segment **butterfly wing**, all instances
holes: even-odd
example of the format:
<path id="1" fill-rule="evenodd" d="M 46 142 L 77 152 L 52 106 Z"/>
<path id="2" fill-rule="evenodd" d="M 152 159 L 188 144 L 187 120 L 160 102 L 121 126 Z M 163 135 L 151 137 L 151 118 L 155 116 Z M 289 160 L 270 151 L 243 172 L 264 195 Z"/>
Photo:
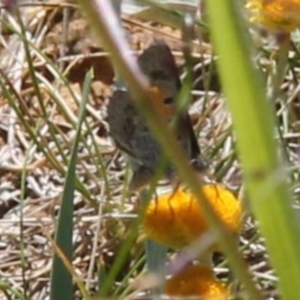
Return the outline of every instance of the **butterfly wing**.
<path id="1" fill-rule="evenodd" d="M 166 104 L 170 104 L 174 105 L 174 102 L 180 89 L 181 85 L 179 78 L 179 73 L 173 56 L 169 48 L 163 41 L 158 41 L 152 45 L 143 52 L 138 58 L 138 63 L 145 75 L 149 78 L 151 85 L 155 86 L 161 91 L 162 95 L 165 100 Z"/>
<path id="2" fill-rule="evenodd" d="M 142 70 L 148 77 L 152 85 L 156 86 L 161 91 L 164 101 L 163 105 L 172 107 L 171 111 L 173 111 L 172 118 L 176 112 L 175 103 L 176 98 L 181 88 L 181 83 L 179 77 L 179 72 L 174 58 L 169 47 L 162 41 L 157 41 L 157 42 L 144 51 L 138 59 L 138 62 Z M 177 117 L 177 126 L 175 130 L 178 139 L 195 169 L 202 172 L 207 169 L 207 164 L 205 160 L 202 156 L 198 142 L 194 132 L 190 118 L 187 112 L 181 113 Z"/>
<path id="3" fill-rule="evenodd" d="M 118 148 L 128 154 L 131 158 L 131 163 L 133 174 L 129 186 L 129 190 L 137 190 L 148 184 L 155 174 L 157 165 L 160 158 L 160 148 L 156 140 L 152 136 L 143 119 L 134 106 L 129 94 L 125 89 L 118 89 L 113 94 L 108 106 L 108 121 L 110 128 L 110 134 L 114 140 Z"/>
<path id="4" fill-rule="evenodd" d="M 108 121 L 110 128 L 110 133 L 116 144 L 119 148 L 133 158 L 138 163 L 154 168 L 155 165 L 159 156 L 159 148 L 158 144 L 151 134 L 142 116 L 136 110 L 128 92 L 124 89 L 118 89 L 113 94 L 108 105 Z"/>

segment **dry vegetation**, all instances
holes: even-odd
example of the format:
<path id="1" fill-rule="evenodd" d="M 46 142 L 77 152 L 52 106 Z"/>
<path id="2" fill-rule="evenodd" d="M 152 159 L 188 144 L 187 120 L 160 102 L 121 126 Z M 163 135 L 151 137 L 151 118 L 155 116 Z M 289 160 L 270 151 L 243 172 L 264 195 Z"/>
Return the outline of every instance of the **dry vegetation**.
<path id="1" fill-rule="evenodd" d="M 110 96 L 114 73 L 107 56 L 94 36 L 87 22 L 75 8 L 63 4 L 48 6 L 30 6 L 21 10 L 30 45 L 30 52 L 35 74 L 32 78 L 22 40 L 14 31 L 19 27 L 14 15 L 3 14 L 0 58 L 1 70 L 1 82 L 9 89 L 10 95 L 3 91 L 0 96 L 0 269 L 0 299 L 19 299 L 18 294 L 25 295 L 29 299 L 45 299 L 49 292 L 49 278 L 53 254 L 52 239 L 63 187 L 70 150 L 74 137 L 82 85 L 87 71 L 92 68 L 94 77 L 79 149 L 79 155 L 76 173 L 80 183 L 75 195 L 74 244 L 74 267 L 91 292 L 96 290 L 99 269 L 109 271 L 119 248 L 126 239 L 132 220 L 136 213 L 137 196 L 125 196 L 124 187 L 126 180 L 126 162 L 122 154 L 116 149 L 108 135 L 108 126 L 106 122 L 106 107 Z M 212 177 L 242 196 L 242 182 L 231 129 L 231 119 L 226 107 L 211 57 L 211 49 L 209 43 L 194 47 L 194 60 L 197 77 L 193 92 L 193 101 L 190 111 L 203 153 L 210 160 Z M 268 266 L 265 250 L 252 221 L 249 217 L 245 224 L 241 244 L 243 252 L 257 283 L 266 295 L 266 299 L 276 299 L 273 284 L 277 279 Z M 124 26 L 133 49 L 138 51 L 148 45 L 153 36 L 163 38 L 170 45 L 180 65 L 183 61 L 182 57 L 180 32 L 169 27 L 124 16 Z M 297 120 L 299 101 L 297 93 L 293 96 L 297 85 L 297 69 L 293 68 L 285 84 L 285 90 L 291 95 L 287 111 L 279 102 L 281 121 L 286 123 L 287 129 L 283 134 L 288 156 L 294 161 L 298 160 L 299 134 L 295 132 L 299 126 Z M 127 289 L 129 280 L 136 277 L 143 269 L 143 239 L 137 238 L 123 267 L 116 279 L 115 295 L 129 293 Z M 216 271 L 220 278 L 229 279 L 230 273 L 221 255 L 215 255 Z M 267 50 L 262 61 L 266 69 L 269 65 Z"/>

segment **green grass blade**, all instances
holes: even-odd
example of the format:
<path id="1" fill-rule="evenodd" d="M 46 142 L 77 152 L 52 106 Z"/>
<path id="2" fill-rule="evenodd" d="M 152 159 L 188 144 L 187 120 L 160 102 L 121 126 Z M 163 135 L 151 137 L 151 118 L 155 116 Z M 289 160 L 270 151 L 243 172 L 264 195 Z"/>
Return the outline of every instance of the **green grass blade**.
<path id="1" fill-rule="evenodd" d="M 11 283 L 8 283 L 1 278 L 0 279 L 0 290 L 6 297 L 6 299 L 13 299 L 28 300 L 28 298 L 24 295 L 23 291 L 12 287 Z M 2 294 L 1 295 L 2 297 Z"/>
<path id="2" fill-rule="evenodd" d="M 283 299 L 300 299 L 300 287 L 298 283 L 300 276 L 300 269 L 299 252 L 300 246 L 299 225 L 296 220 L 296 216 L 292 209 L 289 192 L 285 180 L 286 175 L 281 169 L 279 172 L 280 165 L 278 161 L 278 145 L 273 138 L 274 134 L 275 123 L 271 115 L 272 109 L 268 104 L 259 77 L 252 64 L 249 48 L 245 34 L 246 30 L 238 16 L 234 1 L 210 0 L 206 2 L 209 13 L 209 17 L 214 45 L 219 58 L 218 63 L 224 90 L 228 98 L 228 104 L 232 113 L 239 152 L 245 179 L 251 200 L 251 206 L 258 220 L 262 233 L 265 237 L 271 261 L 279 277 L 279 288 Z"/>
<path id="3" fill-rule="evenodd" d="M 140 220 L 138 217 L 133 223 L 127 236 L 126 237 L 125 241 L 122 245 L 117 254 L 113 264 L 109 271 L 106 275 L 104 279 L 104 281 L 99 284 L 99 297 L 108 296 L 112 291 L 112 287 L 114 286 L 115 280 L 118 274 L 124 265 L 126 261 L 127 256 L 131 249 L 137 237 L 139 225 L 140 224 Z"/>
<path id="4" fill-rule="evenodd" d="M 210 204 L 206 200 L 199 188 L 200 184 L 199 180 L 195 175 L 182 150 L 179 146 L 174 135 L 166 127 L 164 122 L 151 105 L 151 99 L 147 89 L 147 80 L 140 71 L 135 63 L 125 54 L 129 52 L 129 47 L 120 28 L 118 26 L 118 22 L 107 1 L 95 1 L 87 2 L 78 0 L 83 10 L 86 14 L 94 27 L 98 36 L 106 43 L 103 43 L 110 53 L 117 71 L 127 83 L 129 91 L 132 93 L 134 102 L 147 121 L 150 129 L 152 131 L 164 150 L 166 155 L 172 162 L 177 169 L 180 176 L 191 188 L 201 205 L 207 219 L 216 231 L 221 246 L 227 256 L 237 275 L 243 282 L 249 292 L 251 299 L 261 299 L 259 292 L 256 289 L 246 268 L 246 264 L 242 258 L 233 238 L 220 222 L 213 211 Z"/>
<path id="5" fill-rule="evenodd" d="M 85 116 L 85 110 L 90 90 L 92 76 L 88 72 L 84 86 L 82 101 L 80 105 L 78 122 L 75 140 L 72 150 L 66 178 L 60 211 L 58 221 L 55 240 L 58 246 L 63 252 L 66 258 L 70 261 L 72 261 L 73 249 L 72 236 L 73 238 L 73 201 L 75 186 L 75 172 L 77 157 L 78 147 L 80 139 L 81 129 Z M 61 259 L 56 253 L 53 262 L 53 267 L 51 277 L 51 299 L 56 300 L 70 300 L 74 298 L 73 293 L 72 275 L 71 275 Z"/>
<path id="6" fill-rule="evenodd" d="M 148 272 L 152 272 L 158 274 L 158 275 L 164 271 L 167 258 L 167 252 L 168 248 L 167 247 L 152 240 L 148 239 L 146 239 L 145 243 L 146 259 Z"/>

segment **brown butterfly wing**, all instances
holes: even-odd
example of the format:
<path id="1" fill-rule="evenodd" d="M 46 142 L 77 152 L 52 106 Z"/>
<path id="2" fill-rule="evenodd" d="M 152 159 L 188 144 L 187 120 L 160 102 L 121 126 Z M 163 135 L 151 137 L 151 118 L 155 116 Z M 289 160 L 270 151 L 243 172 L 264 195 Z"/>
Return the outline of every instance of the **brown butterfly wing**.
<path id="1" fill-rule="evenodd" d="M 179 77 L 179 72 L 174 58 L 169 47 L 162 41 L 157 41 L 157 42 L 144 51 L 138 59 L 138 63 L 145 74 L 149 77 L 151 84 L 159 88 L 162 93 L 164 99 L 165 105 L 173 106 L 175 111 L 175 101 L 181 87 L 181 83 Z M 177 119 L 177 126 L 176 131 L 177 137 L 191 162 L 197 171 L 203 171 L 207 169 L 207 163 L 201 154 L 200 148 L 192 126 L 190 118 L 187 112 L 180 114 Z"/>
<path id="2" fill-rule="evenodd" d="M 108 121 L 110 128 L 110 133 L 116 144 L 119 148 L 135 159 L 138 163 L 150 166 L 155 165 L 157 157 L 159 156 L 158 144 L 153 138 L 142 116 L 137 111 L 129 94 L 126 90 L 121 90 L 119 89 L 114 92 L 108 106 Z"/>
<path id="3" fill-rule="evenodd" d="M 144 119 L 142 117 L 137 111 L 132 102 L 129 93 L 125 90 L 121 90 L 119 89 L 114 92 L 108 106 L 108 121 L 110 128 L 110 133 L 118 148 L 127 153 L 131 158 L 131 162 L 133 173 L 129 186 L 129 190 L 137 190 L 148 184 L 154 176 L 161 157 L 160 147 L 156 140 L 153 137 L 145 123 Z"/>

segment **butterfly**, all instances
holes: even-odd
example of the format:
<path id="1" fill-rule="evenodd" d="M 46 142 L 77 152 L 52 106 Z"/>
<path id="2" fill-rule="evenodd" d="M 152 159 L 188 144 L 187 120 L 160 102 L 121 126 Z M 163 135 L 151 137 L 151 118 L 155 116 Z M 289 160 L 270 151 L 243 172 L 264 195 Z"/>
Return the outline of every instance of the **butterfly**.
<path id="1" fill-rule="evenodd" d="M 136 108 L 128 92 L 125 87 L 118 87 L 113 93 L 108 105 L 108 122 L 110 129 L 110 134 L 118 148 L 127 153 L 133 161 L 133 172 L 131 180 L 129 184 L 129 190 L 138 190 L 147 185 L 151 182 L 162 164 L 164 166 L 163 173 L 164 177 L 172 182 L 177 181 L 176 172 L 171 163 L 164 163 L 164 155 L 160 145 L 150 131 L 143 117 Z M 188 112 L 178 113 L 175 104 L 176 98 L 181 88 L 181 82 L 179 76 L 179 72 L 174 58 L 169 47 L 162 41 L 156 41 L 145 50 L 137 59 L 139 66 L 145 75 L 149 78 L 151 86 L 151 104 L 156 106 L 168 124 L 176 117 L 176 121 L 175 125 L 172 129 L 179 143 L 195 170 L 199 172 L 205 171 L 208 165 L 201 153 L 191 122 Z"/>

